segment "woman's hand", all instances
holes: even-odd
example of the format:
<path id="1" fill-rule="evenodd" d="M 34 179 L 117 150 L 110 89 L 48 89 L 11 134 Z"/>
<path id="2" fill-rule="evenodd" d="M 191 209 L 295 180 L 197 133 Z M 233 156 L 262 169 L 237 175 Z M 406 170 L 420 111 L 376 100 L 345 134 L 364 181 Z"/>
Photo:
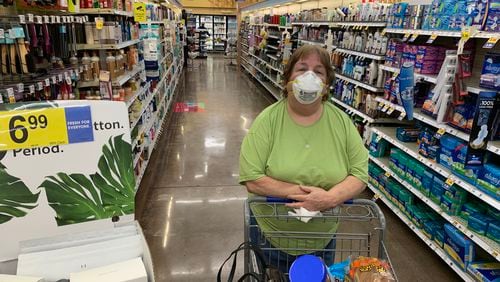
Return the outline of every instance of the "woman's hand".
<path id="1" fill-rule="evenodd" d="M 333 194 L 321 188 L 310 186 L 300 186 L 300 189 L 307 194 L 299 194 L 289 195 L 288 199 L 299 201 L 295 203 L 290 203 L 286 205 L 289 207 L 294 208 L 298 208 L 302 207 L 310 211 L 323 211 L 332 208 L 336 206 L 336 202 L 333 196 Z"/>

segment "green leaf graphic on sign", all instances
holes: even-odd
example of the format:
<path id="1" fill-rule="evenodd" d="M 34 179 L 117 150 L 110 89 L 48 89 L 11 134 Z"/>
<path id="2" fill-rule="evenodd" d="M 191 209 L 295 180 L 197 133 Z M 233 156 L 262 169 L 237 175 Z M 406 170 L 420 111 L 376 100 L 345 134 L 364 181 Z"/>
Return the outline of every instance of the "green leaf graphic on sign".
<path id="1" fill-rule="evenodd" d="M 131 145 L 123 140 L 121 136 L 116 136 L 108 142 L 109 146 L 103 146 L 103 154 L 100 159 L 98 164 L 99 172 L 90 176 L 95 185 L 100 188 L 105 206 L 106 210 L 112 211 L 116 214 L 131 214 L 134 210 L 135 186 L 135 181 L 132 163 Z"/>
<path id="2" fill-rule="evenodd" d="M 39 193 L 33 194 L 25 184 L 18 178 L 8 174 L 4 166 L 0 163 L 0 224 L 4 223 L 10 220 L 14 217 L 22 217 L 26 215 L 28 210 L 35 208 L 37 205 L 36 203 L 38 199 Z"/>
<path id="3" fill-rule="evenodd" d="M 56 219 L 58 226 L 101 219 L 134 213 L 135 182 L 132 164 L 131 145 L 123 140 L 122 135 L 110 138 L 109 142 L 101 148 L 103 153 L 100 158 L 98 164 L 99 171 L 93 174 L 88 177 L 82 174 L 74 174 L 68 175 L 64 173 L 57 173 L 58 177 L 50 176 L 39 186 L 45 188 L 49 204 L 56 212 Z"/>

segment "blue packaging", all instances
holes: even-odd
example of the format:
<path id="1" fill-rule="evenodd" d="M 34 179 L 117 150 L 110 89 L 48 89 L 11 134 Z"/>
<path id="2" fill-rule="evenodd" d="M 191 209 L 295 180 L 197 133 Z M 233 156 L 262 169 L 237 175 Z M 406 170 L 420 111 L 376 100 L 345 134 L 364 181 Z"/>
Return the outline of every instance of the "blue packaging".
<path id="1" fill-rule="evenodd" d="M 435 203 L 439 204 L 441 200 L 441 196 L 443 195 L 445 191 L 444 192 L 443 185 L 446 183 L 439 177 L 434 177 L 434 182 L 431 189 L 430 194 L 431 201 L 432 199 Z"/>
<path id="2" fill-rule="evenodd" d="M 433 186 L 434 180 L 434 173 L 428 170 L 425 170 L 422 179 L 422 193 L 423 191 L 424 195 L 429 196 L 430 194 L 431 187 Z"/>
<path id="3" fill-rule="evenodd" d="M 476 281 L 483 282 L 500 282 L 500 262 L 471 262 L 467 268 L 467 271 L 474 277 Z"/>
<path id="4" fill-rule="evenodd" d="M 481 74 L 480 81 L 480 86 L 486 88 L 493 89 L 499 92 L 500 88 L 500 54 L 490 53 L 486 53 Z"/>
<path id="5" fill-rule="evenodd" d="M 475 213 L 471 215 L 470 214 L 468 221 L 468 228 L 477 233 L 483 235 L 485 235 L 488 229 L 489 224 L 494 221 L 493 220 L 493 219 L 487 216 L 480 213 Z"/>
<path id="6" fill-rule="evenodd" d="M 500 201 L 500 167 L 494 164 L 484 164 L 479 173 L 477 181 L 478 187 L 492 196 L 496 199 Z"/>
<path id="7" fill-rule="evenodd" d="M 447 195 L 443 195 L 441 198 L 440 206 L 447 214 L 454 215 L 458 215 L 460 212 L 462 207 L 462 203 L 453 200 L 449 197 Z"/>
<path id="8" fill-rule="evenodd" d="M 465 168 L 465 163 L 467 154 L 468 146 L 464 141 L 460 141 L 457 146 L 453 153 L 453 169 L 454 173 L 472 184 L 475 184 L 477 177 L 480 168 Z"/>
<path id="9" fill-rule="evenodd" d="M 442 227 L 442 225 L 440 225 L 440 228 L 435 230 L 434 236 L 434 240 L 438 245 L 439 247 L 443 248 L 444 246 L 444 238 L 445 236 L 444 231 Z"/>
<path id="10" fill-rule="evenodd" d="M 440 142 L 441 146 L 440 147 L 438 158 L 439 163 L 451 170 L 453 165 L 453 152 L 459 143 L 459 141 L 456 137 L 449 135 L 446 134 L 441 137 Z"/>
<path id="11" fill-rule="evenodd" d="M 416 142 L 420 132 L 420 130 L 416 128 L 410 128 L 398 127 L 396 130 L 396 136 L 399 141 L 404 142 Z"/>
<path id="12" fill-rule="evenodd" d="M 486 235 L 489 238 L 497 242 L 498 243 L 500 243 L 500 222 L 496 221 L 492 222 L 490 222 Z"/>
<path id="13" fill-rule="evenodd" d="M 475 253 L 474 243 L 470 240 L 457 229 L 450 224 L 446 223 L 444 227 L 445 232 L 444 247 L 445 252 L 465 271 L 467 267 L 474 259 Z"/>
<path id="14" fill-rule="evenodd" d="M 483 27 L 483 30 L 491 32 L 499 32 L 500 30 L 500 1 L 498 0 L 490 0 L 489 3 L 486 19 L 485 24 Z"/>
<path id="15" fill-rule="evenodd" d="M 475 213 L 481 213 L 485 212 L 485 210 L 482 205 L 479 205 L 474 202 L 466 202 L 462 207 L 462 209 L 460 213 L 460 217 L 468 221 L 468 220 L 470 216 L 471 215 Z"/>

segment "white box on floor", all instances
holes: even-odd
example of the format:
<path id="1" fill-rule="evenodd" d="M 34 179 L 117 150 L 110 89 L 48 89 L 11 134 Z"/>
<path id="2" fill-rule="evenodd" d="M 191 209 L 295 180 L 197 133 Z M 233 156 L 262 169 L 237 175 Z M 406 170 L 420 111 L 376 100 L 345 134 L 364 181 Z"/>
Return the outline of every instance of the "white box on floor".
<path id="1" fill-rule="evenodd" d="M 141 258 L 134 259 L 109 265 L 87 270 L 82 272 L 70 273 L 70 282 L 92 282 L 96 281 L 117 282 L 147 282 L 147 274 L 143 263 Z"/>
<path id="2" fill-rule="evenodd" d="M 20 276 L 3 274 L 0 274 L 0 282 L 45 282 L 45 280 L 44 279 L 40 277 Z"/>
<path id="3" fill-rule="evenodd" d="M 39 276 L 43 277 L 47 282 L 56 281 L 60 279 L 69 279 L 70 273 L 83 271 L 129 260 L 138 258 L 143 260 L 146 271 L 148 281 L 154 281 L 154 275 L 151 257 L 148 246 L 141 228 L 138 222 L 128 222 L 109 229 L 61 235 L 51 237 L 32 240 L 22 242 L 20 248 L 21 250 L 18 258 L 17 275 Z"/>

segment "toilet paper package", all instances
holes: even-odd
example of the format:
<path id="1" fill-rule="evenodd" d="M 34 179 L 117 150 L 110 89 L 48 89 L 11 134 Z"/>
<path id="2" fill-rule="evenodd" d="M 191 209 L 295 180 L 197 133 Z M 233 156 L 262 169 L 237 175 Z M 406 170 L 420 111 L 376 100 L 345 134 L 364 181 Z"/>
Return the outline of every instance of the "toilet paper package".
<path id="1" fill-rule="evenodd" d="M 478 96 L 473 124 L 468 145 L 465 161 L 465 167 L 470 169 L 479 168 L 483 165 L 484 157 L 487 151 L 486 149 L 489 138 L 490 138 L 494 120 L 500 104 L 499 100 L 500 100 L 498 92 L 494 91 L 481 91 Z"/>

